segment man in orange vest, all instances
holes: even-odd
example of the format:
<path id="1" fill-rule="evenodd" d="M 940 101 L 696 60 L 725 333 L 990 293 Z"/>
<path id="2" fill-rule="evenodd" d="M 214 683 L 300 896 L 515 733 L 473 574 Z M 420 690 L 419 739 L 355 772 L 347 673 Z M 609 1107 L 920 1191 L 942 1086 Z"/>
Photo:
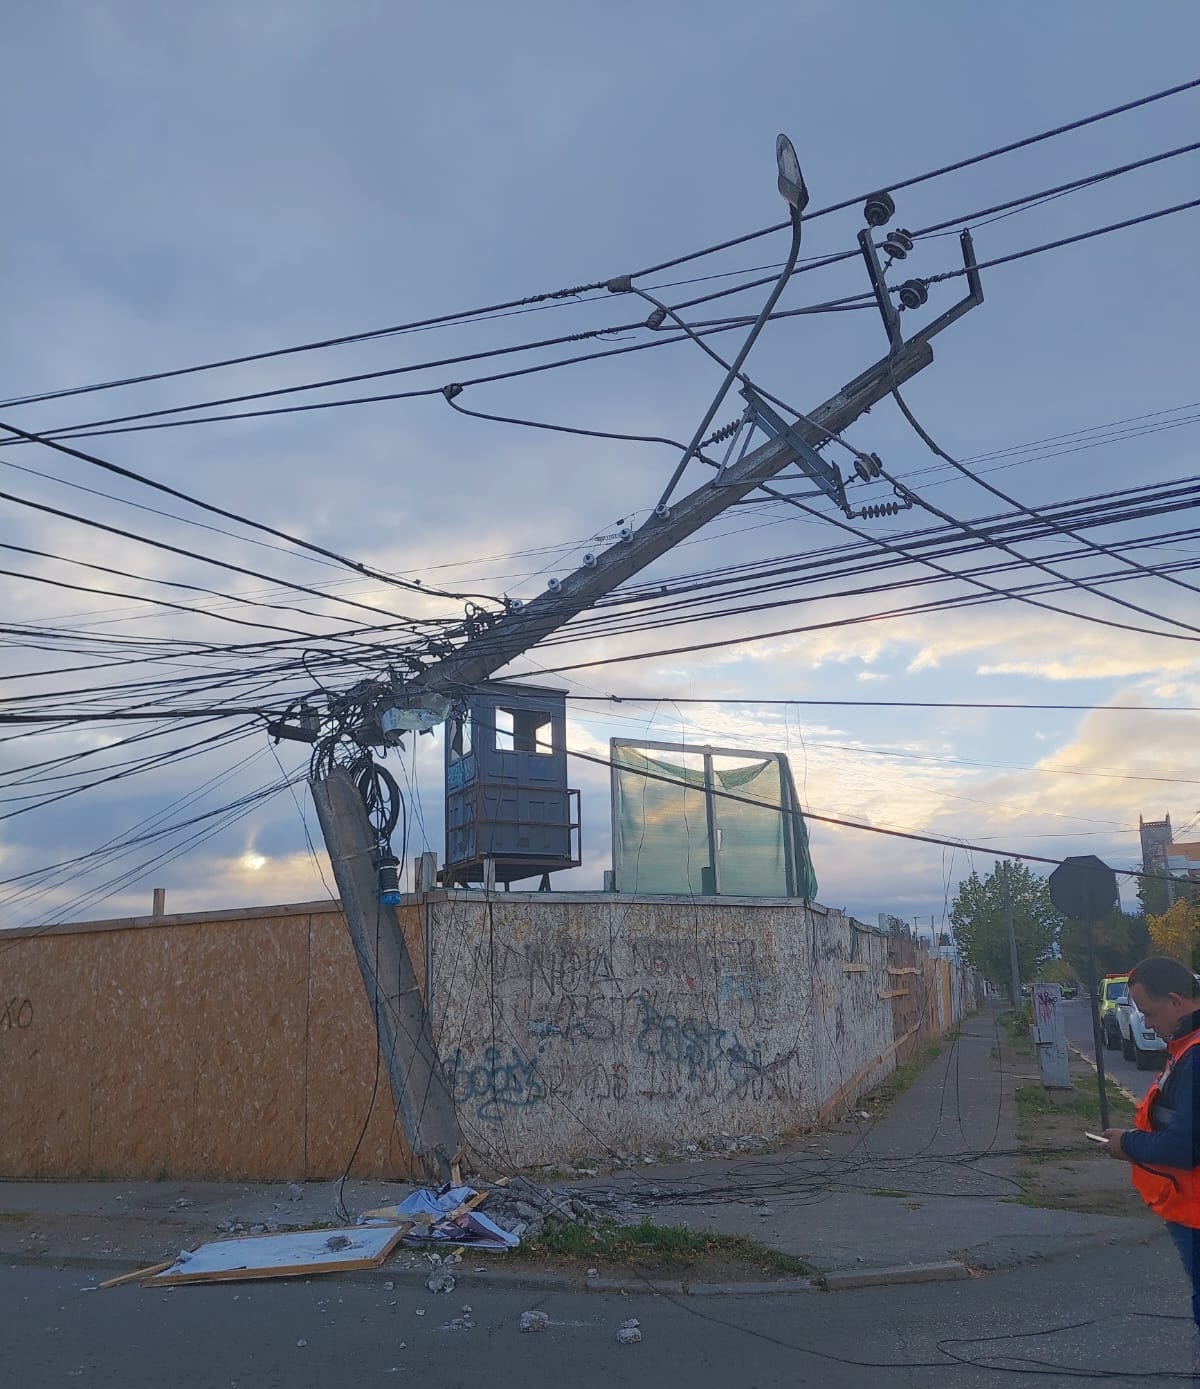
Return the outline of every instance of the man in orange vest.
<path id="1" fill-rule="evenodd" d="M 1151 956 L 1140 962 L 1129 974 L 1128 991 L 1150 1027 L 1168 1040 L 1168 1057 L 1165 1067 L 1136 1110 L 1133 1130 L 1105 1129 L 1108 1153 L 1132 1163 L 1132 1182 L 1152 1211 L 1165 1221 L 1192 1283 L 1192 1315 L 1200 1328 L 1200 1070 L 1200 984 L 1186 964 L 1166 956 Z"/>

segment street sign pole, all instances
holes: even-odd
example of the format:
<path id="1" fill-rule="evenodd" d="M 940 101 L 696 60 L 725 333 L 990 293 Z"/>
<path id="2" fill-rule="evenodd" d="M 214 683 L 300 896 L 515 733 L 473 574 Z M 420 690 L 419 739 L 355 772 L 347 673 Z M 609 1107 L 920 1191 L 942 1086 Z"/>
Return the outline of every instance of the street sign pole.
<path id="1" fill-rule="evenodd" d="M 1093 1033 L 1101 1124 L 1103 1130 L 1110 1126 L 1109 1110 L 1106 1083 L 1106 1070 L 1104 1052 L 1104 1041 L 1101 1027 L 1098 1000 L 1098 984 L 1094 948 L 1094 923 L 1090 919 L 1085 922 L 1085 934 L 1087 951 L 1088 991 Z"/>
<path id="2" fill-rule="evenodd" d="M 1084 924 L 1087 961 L 1088 989 L 1091 1010 L 1101 1124 L 1106 1130 L 1110 1124 L 1104 1058 L 1104 1042 L 1100 1024 L 1097 971 L 1095 962 L 1094 923 L 1119 907 L 1119 896 L 1114 871 L 1095 855 L 1067 857 L 1049 876 L 1050 900 L 1061 913 Z"/>

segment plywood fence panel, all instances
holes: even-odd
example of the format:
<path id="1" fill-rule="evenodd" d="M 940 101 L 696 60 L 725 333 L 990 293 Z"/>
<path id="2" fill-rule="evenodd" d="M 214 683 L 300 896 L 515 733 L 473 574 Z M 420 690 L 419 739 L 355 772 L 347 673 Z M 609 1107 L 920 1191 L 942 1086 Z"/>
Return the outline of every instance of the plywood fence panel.
<path id="1" fill-rule="evenodd" d="M 91 1171 L 147 1178 L 175 1173 L 188 1152 L 191 1134 L 194 1070 L 190 1008 L 196 1000 L 185 999 L 184 950 L 192 931 L 184 927 L 172 931 L 118 932 L 72 938 L 81 952 L 94 956 L 95 1004 L 91 1029 L 79 1019 L 60 1039 L 66 1053 L 90 1051 L 90 1137 L 88 1160 Z"/>
<path id="2" fill-rule="evenodd" d="M 65 939 L 46 939 L 36 953 L 8 945 L 0 956 L 0 1173 L 28 1177 L 59 1175 L 64 1158 L 68 1175 L 83 1173 L 87 1164 L 92 1088 L 90 1069 L 91 1041 L 95 1036 L 93 952 L 79 949 Z M 90 1040 L 80 1053 L 63 1055 L 62 1035 L 75 1029 Z"/>
<path id="3" fill-rule="evenodd" d="M 12 939 L 0 957 L 0 1042 L 0 1174 L 12 1177 L 188 1177 L 233 1180 L 336 1177 L 347 1163 L 370 1104 L 376 1052 L 374 1027 L 359 969 L 339 910 L 310 913 L 279 909 L 154 922 L 103 923 Z M 396 1124 L 385 1067 L 354 1173 L 366 1176 L 405 1176 L 411 1171 L 410 1155 Z"/>
<path id="4" fill-rule="evenodd" d="M 401 1178 L 414 1173 L 411 1155 L 397 1120 L 386 1066 L 379 1057 L 374 1023 L 362 977 L 347 930 L 339 914 L 311 918 L 311 959 L 308 1002 L 305 1172 L 308 1177 L 326 1179 L 342 1174 L 362 1136 L 350 1175 Z M 414 913 L 402 913 L 402 926 Z"/>

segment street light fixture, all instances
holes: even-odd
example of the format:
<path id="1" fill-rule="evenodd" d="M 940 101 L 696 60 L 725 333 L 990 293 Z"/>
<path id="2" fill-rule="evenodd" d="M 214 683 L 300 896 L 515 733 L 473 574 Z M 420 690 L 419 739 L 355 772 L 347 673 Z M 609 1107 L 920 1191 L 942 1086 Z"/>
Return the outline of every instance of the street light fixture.
<path id="1" fill-rule="evenodd" d="M 781 133 L 777 136 L 776 153 L 778 172 L 778 187 L 780 194 L 798 216 L 803 211 L 809 200 L 809 194 L 803 178 L 798 159 L 793 144 L 787 136 Z"/>

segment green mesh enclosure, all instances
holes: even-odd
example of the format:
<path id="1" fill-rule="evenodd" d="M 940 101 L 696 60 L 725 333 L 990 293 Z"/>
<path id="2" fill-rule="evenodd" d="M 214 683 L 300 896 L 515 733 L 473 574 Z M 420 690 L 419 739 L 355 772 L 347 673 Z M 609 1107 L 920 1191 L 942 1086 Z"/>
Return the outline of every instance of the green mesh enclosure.
<path id="1" fill-rule="evenodd" d="M 816 898 L 817 887 L 804 821 L 799 810 L 787 759 L 783 755 L 611 740 L 614 886 L 618 892 L 679 895 L 708 895 Z"/>

